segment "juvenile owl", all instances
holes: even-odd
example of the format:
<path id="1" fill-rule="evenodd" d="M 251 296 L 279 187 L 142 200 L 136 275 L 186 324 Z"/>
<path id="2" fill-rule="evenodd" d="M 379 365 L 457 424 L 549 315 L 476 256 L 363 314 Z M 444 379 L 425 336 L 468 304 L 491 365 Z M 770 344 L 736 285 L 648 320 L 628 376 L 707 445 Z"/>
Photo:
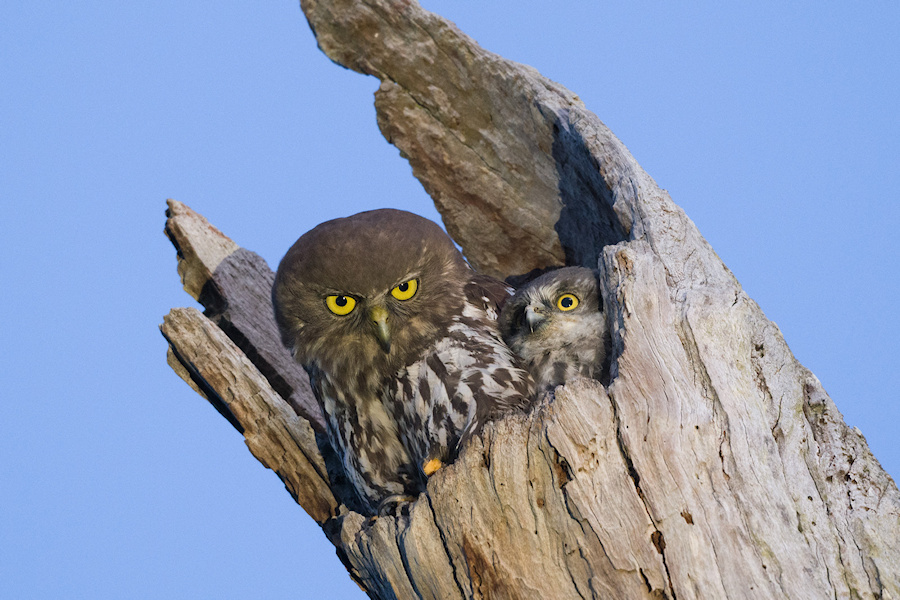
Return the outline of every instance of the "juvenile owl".
<path id="1" fill-rule="evenodd" d="M 503 338 L 535 380 L 539 392 L 548 391 L 577 375 L 600 379 L 607 352 L 608 333 L 596 276 L 591 269 L 580 267 L 566 267 L 546 273 L 521 287 L 504 306 L 499 320 Z"/>
<path id="2" fill-rule="evenodd" d="M 496 322 L 499 302 L 509 295 L 504 283 L 474 273 L 448 236 L 434 222 L 404 211 L 383 208 L 325 222 L 300 237 L 280 262 L 273 289 L 274 311 L 283 341 L 306 370 L 326 418 L 327 435 L 351 484 L 359 492 L 362 510 L 371 514 L 386 512 L 402 501 L 412 499 L 424 490 L 428 474 L 455 458 L 462 442 L 488 420 L 510 411 L 528 408 L 534 385 L 528 373 L 518 367 L 502 339 Z"/>

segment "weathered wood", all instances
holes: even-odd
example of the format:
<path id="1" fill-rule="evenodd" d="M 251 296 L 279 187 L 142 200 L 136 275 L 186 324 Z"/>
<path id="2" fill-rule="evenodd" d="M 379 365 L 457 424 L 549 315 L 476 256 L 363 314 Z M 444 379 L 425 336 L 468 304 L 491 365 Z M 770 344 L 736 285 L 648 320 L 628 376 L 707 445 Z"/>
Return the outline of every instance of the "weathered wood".
<path id="1" fill-rule="evenodd" d="M 201 216 L 183 204 L 169 199 L 165 232 L 177 250 L 179 273 L 186 291 L 204 306 L 206 316 L 221 328 L 265 376 L 276 391 L 303 417 L 319 431 L 324 431 L 324 419 L 310 387 L 306 373 L 292 358 L 281 342 L 273 312 L 271 295 L 274 273 L 260 256 L 240 247 Z"/>
<path id="2" fill-rule="evenodd" d="M 224 417 L 244 435 L 248 448 L 261 463 L 276 472 L 297 502 L 320 524 L 337 514 L 338 506 L 330 489 L 324 463 L 317 447 L 315 434 L 308 421 L 298 416 L 274 390 L 246 356 L 222 331 L 218 326 L 193 308 L 175 308 L 167 315 L 160 329 L 170 345 L 169 363 L 186 382 L 210 401 Z"/>
<path id="3" fill-rule="evenodd" d="M 679 207 L 646 174 L 612 133 L 569 92 L 531 69 L 486 52 L 449 23 L 408 0 L 302 0 L 302 6 L 322 48 L 336 62 L 383 79 L 375 102 L 382 131 L 406 156 L 473 264 L 502 277 L 565 262 L 598 267 L 612 338 L 610 386 L 582 379 L 558 389 L 532 412 L 488 425 L 462 452 L 456 462 L 438 471 L 407 516 L 367 519 L 335 504 L 311 437 L 293 445 L 273 436 L 257 435 L 254 453 L 265 463 L 279 457 L 288 488 L 321 524 L 355 579 L 375 598 L 900 598 L 900 492 L 869 451 L 861 434 L 848 427 L 817 379 L 795 360 L 778 330 L 747 295 Z M 222 336 L 208 320 L 196 332 L 168 333 L 175 369 L 241 428 L 259 421 L 275 432 L 277 419 L 298 420 L 290 411 L 271 412 L 278 397 L 230 384 L 257 370 L 246 360 L 184 358 Z M 227 332 L 242 311 L 261 311 L 270 283 L 260 262 L 226 277 L 217 275 L 227 257 L 243 254 L 195 220 L 171 236 L 182 255 L 196 254 L 201 274 L 180 266 L 186 286 L 212 313 L 233 315 L 217 323 Z M 247 318 L 237 339 L 259 337 L 249 348 L 269 347 L 278 333 Z M 245 392 L 269 401 L 231 409 Z M 283 361 L 266 361 L 270 380 L 282 376 Z M 280 391 L 290 396 L 303 387 L 294 373 L 291 386 Z M 170 218 L 187 210 L 172 203 Z M 229 310 L 211 310 L 222 297 Z"/>
<path id="4" fill-rule="evenodd" d="M 713 300 L 685 311 L 671 296 L 663 264 L 647 243 L 638 240 L 607 248 L 600 269 L 613 328 L 615 367 L 608 393 L 598 382 L 578 381 L 559 389 L 531 414 L 493 424 L 463 452 L 457 462 L 438 471 L 408 517 L 368 519 L 336 506 L 310 428 L 296 446 L 267 434 L 247 437 L 252 452 L 282 477 L 291 493 L 324 527 L 356 579 L 376 598 L 581 597 L 889 597 L 896 589 L 898 493 L 891 479 L 880 469 L 859 434 L 847 428 L 814 377 L 794 361 L 776 329 L 743 294 L 729 297 L 727 314 L 720 314 Z M 173 367 L 245 434 L 265 416 L 266 430 L 280 431 L 276 421 L 301 422 L 266 384 L 264 378 L 213 323 L 193 310 L 175 309 L 162 328 L 172 347 Z M 267 405 L 235 405 L 266 390 Z M 772 390 L 783 384 L 791 391 L 775 403 Z M 252 389 L 239 382 L 247 378 L 255 382 Z"/>
<path id="5" fill-rule="evenodd" d="M 385 137 L 400 149 L 441 212 L 447 230 L 461 246 L 475 268 L 501 278 L 553 265 L 572 264 L 594 267 L 601 247 L 625 239 L 626 231 L 613 206 L 616 189 L 608 187 L 610 179 L 601 176 L 601 170 L 621 168 L 620 156 L 628 151 L 603 127 L 604 154 L 588 152 L 576 123 L 589 114 L 575 94 L 531 69 L 484 50 L 449 22 L 424 10 L 413 1 L 301 0 L 301 4 L 322 50 L 338 64 L 383 80 L 375 98 L 378 122 Z M 593 197 L 603 197 L 605 202 L 594 202 Z"/>

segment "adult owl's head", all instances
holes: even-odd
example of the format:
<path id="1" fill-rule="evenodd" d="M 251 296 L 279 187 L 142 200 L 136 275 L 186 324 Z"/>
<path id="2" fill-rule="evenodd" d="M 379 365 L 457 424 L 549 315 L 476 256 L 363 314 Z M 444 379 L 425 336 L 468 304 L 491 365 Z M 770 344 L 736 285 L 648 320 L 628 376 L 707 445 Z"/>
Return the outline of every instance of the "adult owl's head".
<path id="1" fill-rule="evenodd" d="M 277 271 L 273 291 L 275 315 L 285 346 L 292 348 L 299 363 L 326 371 L 358 372 L 375 370 L 384 374 L 406 365 L 447 326 L 463 301 L 463 287 L 469 276 L 469 268 L 449 237 L 435 223 L 412 213 L 391 209 L 379 209 L 322 223 L 299 238 L 282 260 Z"/>

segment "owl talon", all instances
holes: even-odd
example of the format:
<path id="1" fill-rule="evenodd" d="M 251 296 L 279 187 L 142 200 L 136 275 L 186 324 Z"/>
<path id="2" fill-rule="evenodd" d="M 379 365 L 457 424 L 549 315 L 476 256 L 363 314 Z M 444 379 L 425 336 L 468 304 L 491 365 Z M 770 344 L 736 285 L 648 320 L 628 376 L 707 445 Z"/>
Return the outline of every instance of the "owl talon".
<path id="1" fill-rule="evenodd" d="M 399 494 L 395 494 L 384 499 L 380 502 L 372 522 L 380 516 L 399 516 L 408 511 L 408 505 L 417 499 L 412 496 Z"/>
<path id="2" fill-rule="evenodd" d="M 444 464 L 438 458 L 434 458 L 424 463 L 422 468 L 425 475 L 429 477 L 438 470 L 444 466 Z"/>

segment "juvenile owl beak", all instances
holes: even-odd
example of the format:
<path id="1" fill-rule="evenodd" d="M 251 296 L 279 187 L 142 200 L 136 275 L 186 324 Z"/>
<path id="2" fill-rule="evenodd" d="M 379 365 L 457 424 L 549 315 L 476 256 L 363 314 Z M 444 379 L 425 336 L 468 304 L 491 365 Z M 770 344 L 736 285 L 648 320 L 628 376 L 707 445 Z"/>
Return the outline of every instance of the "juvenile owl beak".
<path id="1" fill-rule="evenodd" d="M 374 329 L 374 333 L 381 347 L 386 353 L 390 353 L 391 339 L 390 330 L 388 324 L 388 312 L 384 307 L 376 306 L 369 310 L 369 317 Z"/>
<path id="2" fill-rule="evenodd" d="M 530 305 L 525 308 L 525 319 L 531 331 L 533 332 L 545 323 L 546 317 L 540 310 L 539 308 Z"/>

